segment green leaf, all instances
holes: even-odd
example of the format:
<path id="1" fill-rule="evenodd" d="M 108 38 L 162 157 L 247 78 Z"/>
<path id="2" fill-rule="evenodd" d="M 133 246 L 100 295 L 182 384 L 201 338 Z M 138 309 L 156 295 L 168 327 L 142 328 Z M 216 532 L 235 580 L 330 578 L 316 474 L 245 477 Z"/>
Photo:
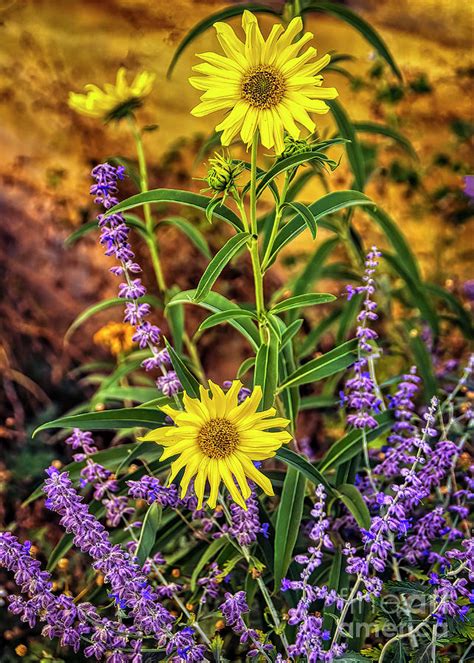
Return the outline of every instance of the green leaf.
<path id="1" fill-rule="evenodd" d="M 379 208 L 365 210 L 367 214 L 372 217 L 381 228 L 394 249 L 395 253 L 405 268 L 410 274 L 414 280 L 421 282 L 421 275 L 417 260 L 412 251 L 404 236 L 399 229 L 397 225 L 386 212 Z"/>
<path id="2" fill-rule="evenodd" d="M 343 484 L 337 486 L 336 495 L 344 504 L 353 516 L 360 527 L 367 530 L 370 528 L 371 520 L 370 514 L 367 506 L 360 492 L 357 487 L 351 484 Z"/>
<path id="3" fill-rule="evenodd" d="M 398 256 L 383 252 L 384 259 L 395 269 L 405 282 L 407 286 L 407 291 L 413 306 L 419 309 L 422 316 L 429 324 L 435 335 L 439 334 L 439 320 L 435 309 L 432 304 L 431 300 L 427 297 L 424 285 L 421 281 L 413 277 L 412 273 L 407 270 L 405 264 L 400 260 Z"/>
<path id="4" fill-rule="evenodd" d="M 335 100 L 331 100 L 327 102 L 335 119 L 341 136 L 347 139 L 346 148 L 347 154 L 355 180 L 356 187 L 362 192 L 364 188 L 366 179 L 366 174 L 364 156 L 354 128 L 342 105 Z"/>
<path id="5" fill-rule="evenodd" d="M 213 314 L 203 321 L 198 329 L 199 333 L 203 331 L 224 322 L 230 322 L 231 319 L 242 318 L 250 318 L 256 320 L 258 319 L 254 311 L 246 309 L 237 309 L 234 311 L 223 311 Z"/>
<path id="6" fill-rule="evenodd" d="M 174 203 L 198 209 L 205 214 L 207 208 L 209 203 L 209 197 L 191 192 L 172 189 L 155 189 L 132 196 L 116 205 L 105 213 L 106 216 L 148 204 L 159 203 Z M 221 204 L 214 209 L 213 213 L 215 217 L 227 222 L 240 232 L 244 230 L 242 223 L 238 216 L 229 208 Z"/>
<path id="7" fill-rule="evenodd" d="M 308 384 L 335 374 L 343 370 L 355 362 L 357 357 L 355 353 L 357 346 L 357 339 L 352 339 L 319 357 L 308 362 L 293 372 L 279 388 L 279 391 L 289 386 Z"/>
<path id="8" fill-rule="evenodd" d="M 65 246 L 71 246 L 75 244 L 79 239 L 92 231 L 98 229 L 98 225 L 96 220 L 93 220 L 82 225 L 69 235 L 64 242 Z"/>
<path id="9" fill-rule="evenodd" d="M 402 74 L 387 46 L 382 38 L 363 18 L 345 6 L 334 2 L 322 1 L 316 1 L 306 4 L 303 8 L 303 13 L 316 12 L 326 13 L 335 16 L 348 24 L 359 32 L 389 65 L 395 75 L 402 81 Z"/>
<path id="10" fill-rule="evenodd" d="M 165 344 L 170 356 L 173 367 L 177 374 L 184 391 L 190 396 L 195 398 L 199 398 L 199 383 L 186 366 L 183 361 L 166 339 L 165 340 Z"/>
<path id="11" fill-rule="evenodd" d="M 445 301 L 447 305 L 454 313 L 457 317 L 456 321 L 459 325 L 467 338 L 472 339 L 474 335 L 474 331 L 472 317 L 457 298 L 451 293 L 444 288 L 435 284 L 428 283 L 424 282 L 424 288 L 426 292 Z"/>
<path id="12" fill-rule="evenodd" d="M 338 404 L 338 400 L 330 396 L 325 396 L 313 395 L 311 396 L 306 396 L 301 399 L 301 410 L 305 410 L 328 409 L 333 407 Z"/>
<path id="13" fill-rule="evenodd" d="M 282 350 L 289 343 L 291 342 L 294 337 L 299 331 L 303 323 L 303 319 L 296 319 L 290 324 L 282 334 L 281 344 Z"/>
<path id="14" fill-rule="evenodd" d="M 49 556 L 46 568 L 47 572 L 52 572 L 56 567 L 60 559 L 64 557 L 73 545 L 73 534 L 64 534 L 59 541 Z M 92 511 L 92 508 L 89 509 Z"/>
<path id="15" fill-rule="evenodd" d="M 249 357 L 242 362 L 237 372 L 236 376 L 239 380 L 244 375 L 254 366 L 255 362 L 255 357 Z"/>
<path id="16" fill-rule="evenodd" d="M 427 398 L 431 399 L 438 392 L 438 383 L 434 371 L 432 357 L 424 341 L 420 336 L 417 328 L 408 323 L 406 324 L 408 342 L 414 357 L 422 379 L 423 390 Z"/>
<path id="17" fill-rule="evenodd" d="M 335 296 L 331 294 L 321 293 L 309 293 L 291 297 L 278 303 L 272 307 L 271 312 L 274 314 L 293 309 L 327 303 L 336 300 Z"/>
<path id="18" fill-rule="evenodd" d="M 289 207 L 295 210 L 301 217 L 310 231 L 312 236 L 313 240 L 316 239 L 317 231 L 317 224 L 315 219 L 312 213 L 310 208 L 304 204 L 300 202 L 288 202 L 283 206 Z"/>
<path id="19" fill-rule="evenodd" d="M 375 206 L 375 204 L 371 199 L 361 192 L 352 190 L 332 192 L 323 196 L 309 207 L 316 221 L 318 221 L 322 218 L 346 208 L 357 206 Z M 275 259 L 280 250 L 301 233 L 306 228 L 306 224 L 301 217 L 298 215 L 291 218 L 289 222 L 278 232 L 273 248 L 269 264 Z"/>
<path id="20" fill-rule="evenodd" d="M 177 47 L 170 64 L 166 75 L 170 77 L 176 64 L 186 47 L 190 44 L 200 35 L 206 31 L 217 22 L 226 21 L 233 17 L 240 16 L 246 10 L 256 13 L 266 13 L 278 15 L 276 11 L 267 6 L 254 3 L 247 3 L 227 8 L 204 18 L 189 31 Z"/>
<path id="21" fill-rule="evenodd" d="M 284 482 L 280 502 L 278 507 L 275 531 L 274 566 L 274 585 L 275 591 L 279 591 L 282 578 L 286 575 L 293 556 L 293 551 L 298 537 L 303 511 L 306 482 L 306 477 L 293 467 L 289 467 Z"/>
<path id="22" fill-rule="evenodd" d="M 214 313 L 224 311 L 234 312 L 236 310 L 241 310 L 239 306 L 222 295 L 215 292 L 210 292 L 198 305 Z M 254 324 L 245 318 L 230 319 L 229 324 L 238 330 L 249 342 L 255 351 L 257 350 L 260 342 L 259 333 Z M 177 294 L 167 303 L 167 308 L 179 304 L 196 304 L 194 299 L 196 290 L 188 290 Z"/>
<path id="23" fill-rule="evenodd" d="M 168 309 L 167 319 L 173 339 L 174 348 L 178 354 L 181 354 L 183 349 L 183 338 L 185 329 L 184 308 L 182 305 L 177 305 Z M 175 294 L 180 291 L 178 286 L 174 286 L 167 294 L 171 297 Z"/>
<path id="24" fill-rule="evenodd" d="M 320 462 L 318 466 L 321 472 L 325 473 L 330 470 L 335 468 L 351 459 L 359 453 L 363 448 L 363 431 L 356 429 L 351 431 L 334 443 L 333 443 Z M 390 411 L 385 411 L 375 417 L 378 424 L 377 428 L 371 430 L 366 432 L 367 443 L 375 440 L 391 427 L 392 417 Z"/>
<path id="25" fill-rule="evenodd" d="M 90 318 L 100 312 L 113 307 L 124 306 L 124 299 L 117 297 L 113 298 L 107 299 L 90 306 L 80 313 L 67 330 L 65 336 L 65 342 L 69 340 L 73 333 Z M 162 308 L 162 304 L 158 298 L 152 295 L 146 295 L 138 299 L 139 302 L 146 302 L 158 308 Z"/>
<path id="26" fill-rule="evenodd" d="M 207 295 L 211 290 L 213 285 L 224 268 L 234 255 L 247 243 L 251 236 L 249 233 L 240 233 L 230 238 L 214 257 L 209 264 L 199 282 L 194 299 L 195 303 L 200 303 Z"/>
<path id="27" fill-rule="evenodd" d="M 358 133 L 367 133 L 389 137 L 399 144 L 413 159 L 419 159 L 411 143 L 404 135 L 387 125 L 371 122 L 352 122 L 353 126 Z"/>
<path id="28" fill-rule="evenodd" d="M 287 447 L 283 446 L 276 453 L 276 458 L 280 460 L 289 466 L 296 469 L 310 481 L 314 484 L 320 484 L 324 485 L 326 489 L 331 496 L 333 495 L 333 489 L 322 474 L 310 463 L 304 458 Z"/>
<path id="29" fill-rule="evenodd" d="M 195 566 L 191 578 L 191 590 L 192 592 L 196 591 L 197 585 L 197 581 L 201 572 L 214 556 L 228 543 L 226 537 L 222 537 L 214 540 L 209 544 L 206 547 L 203 554 Z"/>
<path id="30" fill-rule="evenodd" d="M 265 174 L 260 180 L 257 186 L 256 193 L 257 197 L 259 197 L 265 188 L 279 175 L 289 170 L 293 170 L 301 165 L 307 164 L 317 160 L 324 162 L 331 161 L 320 149 L 307 150 L 307 151 L 278 160 Z M 340 138 L 333 141 L 333 143 L 341 142 Z"/>
<path id="31" fill-rule="evenodd" d="M 295 296 L 297 295 L 304 294 L 320 276 L 322 267 L 331 253 L 339 243 L 339 238 L 330 238 L 322 242 L 320 245 L 306 263 L 304 268 L 301 273 L 295 281 L 292 287 L 292 291 Z"/>
<path id="32" fill-rule="evenodd" d="M 184 218 L 178 217 L 170 217 L 162 220 L 158 225 L 171 225 L 176 227 L 187 236 L 192 243 L 206 258 L 210 259 L 211 257 L 210 249 L 206 240 L 202 234 L 194 225 Z"/>
<path id="33" fill-rule="evenodd" d="M 138 559 L 140 566 L 144 564 L 150 553 L 155 543 L 156 538 L 156 534 L 160 526 L 162 515 L 162 507 L 155 501 L 148 509 L 142 524 L 140 536 L 137 548 L 135 554 Z"/>
<path id="34" fill-rule="evenodd" d="M 371 659 L 365 657 L 358 653 L 352 652 L 347 652 L 340 657 L 336 659 L 336 663 L 372 663 Z"/>
<path id="35" fill-rule="evenodd" d="M 146 428 L 150 429 L 163 426 L 165 421 L 165 415 L 160 411 L 156 409 L 149 409 L 143 408 L 126 408 L 84 413 L 69 416 L 65 416 L 41 425 L 33 432 L 33 438 L 41 431 L 56 428 L 78 428 L 81 430 L 113 430 L 127 428 Z"/>
<path id="36" fill-rule="evenodd" d="M 336 342 L 340 343 L 346 340 L 361 309 L 363 295 L 361 293 L 354 296 L 349 300 L 345 302 L 344 306 L 341 313 L 337 335 Z"/>
<path id="37" fill-rule="evenodd" d="M 116 401 L 130 401 L 140 403 L 144 403 L 159 398 L 156 387 L 128 386 L 122 386 L 112 386 L 104 390 L 100 390 L 94 395 L 94 399 L 106 402 L 111 400 Z M 162 400 L 169 402 L 166 397 Z"/>
<path id="38" fill-rule="evenodd" d="M 276 389 L 278 382 L 279 339 L 272 329 L 269 334 L 269 338 L 268 343 L 263 343 L 259 348 L 256 356 L 254 378 L 254 386 L 260 385 L 262 387 L 263 397 L 259 409 L 264 410 L 272 407 L 274 402 Z"/>

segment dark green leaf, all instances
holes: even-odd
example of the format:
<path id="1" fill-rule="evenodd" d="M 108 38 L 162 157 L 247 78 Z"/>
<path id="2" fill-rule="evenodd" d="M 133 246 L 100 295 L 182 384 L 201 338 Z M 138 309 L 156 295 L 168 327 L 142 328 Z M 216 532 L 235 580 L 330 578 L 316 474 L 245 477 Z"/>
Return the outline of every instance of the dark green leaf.
<path id="1" fill-rule="evenodd" d="M 247 243 L 251 236 L 249 233 L 240 233 L 230 238 L 214 257 L 209 264 L 199 282 L 194 299 L 195 303 L 200 303 L 207 295 L 211 290 L 213 285 L 224 268 L 234 255 Z"/>
<path id="2" fill-rule="evenodd" d="M 332 113 L 336 121 L 341 136 L 347 139 L 346 148 L 347 155 L 349 160 L 354 177 L 356 187 L 362 192 L 364 188 L 366 179 L 364 156 L 354 128 L 342 105 L 335 100 L 327 101 L 330 106 Z"/>
<path id="3" fill-rule="evenodd" d="M 280 391 L 286 387 L 294 385 L 301 385 L 308 384 L 335 374 L 343 370 L 352 364 L 357 359 L 355 352 L 357 345 L 357 339 L 352 339 L 319 357 L 308 362 L 299 368 L 287 378 L 283 385 L 279 388 Z"/>
<path id="4" fill-rule="evenodd" d="M 271 308 L 271 313 L 275 314 L 292 309 L 317 305 L 326 303 L 336 300 L 335 296 L 331 294 L 321 293 L 308 293 L 291 297 L 283 301 L 278 303 Z"/>
<path id="5" fill-rule="evenodd" d="M 55 428 L 71 428 L 75 427 L 81 430 L 111 430 L 127 428 L 146 428 L 150 429 L 159 427 L 164 425 L 165 419 L 165 415 L 157 409 L 142 408 L 126 408 L 84 413 L 75 415 L 61 417 L 61 418 L 43 424 L 34 431 L 33 437 L 37 435 L 40 431 Z"/>
<path id="6" fill-rule="evenodd" d="M 241 310 L 239 306 L 218 293 L 214 292 L 210 292 L 203 301 L 198 304 L 200 306 L 215 313 L 216 312 Z M 253 323 L 245 318 L 233 319 L 229 320 L 229 324 L 238 330 L 250 343 L 255 351 L 259 345 L 259 332 Z M 194 298 L 196 290 L 188 290 L 177 294 L 167 303 L 167 308 L 178 304 L 195 304 Z"/>
<path id="7" fill-rule="evenodd" d="M 159 222 L 159 226 L 166 224 L 175 226 L 188 237 L 188 238 L 204 256 L 210 259 L 211 255 L 207 241 L 202 234 L 194 225 L 184 218 L 178 217 L 169 217 Z"/>
<path id="8" fill-rule="evenodd" d="M 357 487 L 351 484 L 343 484 L 337 486 L 336 495 L 344 504 L 353 516 L 360 527 L 367 530 L 370 528 L 371 520 L 370 514 L 367 506 L 362 496 Z"/>
<path id="9" fill-rule="evenodd" d="M 244 3 L 236 6 L 232 6 L 206 17 L 193 27 L 179 44 L 173 56 L 166 75 L 170 77 L 176 64 L 184 50 L 190 44 L 200 35 L 206 31 L 217 22 L 226 21 L 233 17 L 240 16 L 246 10 L 256 13 L 268 13 L 278 15 L 276 11 L 267 6 L 254 3 Z"/>
<path id="10" fill-rule="evenodd" d="M 200 332 L 222 323 L 226 322 L 230 323 L 230 319 L 245 318 L 257 319 L 255 312 L 247 309 L 237 309 L 230 311 L 221 311 L 210 316 L 202 322 L 198 330 Z"/>
<path id="11" fill-rule="evenodd" d="M 310 463 L 304 458 L 287 447 L 281 447 L 276 453 L 276 458 L 287 464 L 287 465 L 296 469 L 310 481 L 314 484 L 323 484 L 328 492 L 332 497 L 333 493 L 332 488 L 323 475 Z"/>
<path id="12" fill-rule="evenodd" d="M 166 346 L 170 356 L 173 367 L 177 374 L 184 391 L 190 396 L 195 398 L 199 398 L 199 383 L 186 366 L 183 361 L 166 339 L 165 340 Z"/>
<path id="13" fill-rule="evenodd" d="M 285 577 L 292 559 L 294 547 L 298 536 L 302 518 L 305 494 L 306 480 L 305 476 L 292 467 L 288 467 L 278 508 L 275 530 L 274 567 L 274 583 L 275 591 L 279 591 L 282 578 Z"/>
<path id="14" fill-rule="evenodd" d="M 263 343 L 259 348 L 256 356 L 254 378 L 254 386 L 259 385 L 262 387 L 263 397 L 259 408 L 263 410 L 270 408 L 273 404 L 278 380 L 278 363 L 279 343 L 277 335 L 271 331 L 269 337 L 268 343 Z"/>
<path id="15" fill-rule="evenodd" d="M 346 462 L 358 454 L 363 448 L 363 432 L 360 430 L 353 430 L 332 444 L 319 464 L 319 468 L 321 472 L 326 472 L 337 467 L 342 463 Z M 380 436 L 391 426 L 392 418 L 388 410 L 376 416 L 378 427 L 366 432 L 366 436 L 367 442 L 371 442 Z"/>
<path id="16" fill-rule="evenodd" d="M 138 559 L 140 566 L 144 564 L 150 553 L 155 543 L 156 534 L 160 526 L 162 515 L 162 507 L 155 501 L 148 509 L 142 524 L 139 540 L 135 555 Z"/>
<path id="17" fill-rule="evenodd" d="M 216 539 L 206 546 L 203 554 L 194 568 L 191 578 L 191 591 L 196 591 L 197 585 L 197 581 L 201 572 L 205 567 L 213 558 L 227 543 L 226 537 L 221 537 L 223 538 Z"/>
<path id="18" fill-rule="evenodd" d="M 332 192 L 323 196 L 316 202 L 310 205 L 309 207 L 316 221 L 343 209 L 358 206 L 375 206 L 375 204 L 369 197 L 358 191 L 349 190 L 345 191 L 338 191 Z M 306 224 L 299 215 L 291 218 L 289 222 L 278 232 L 273 248 L 271 257 L 269 263 L 273 261 L 280 250 L 301 233 L 306 228 Z"/>
<path id="19" fill-rule="evenodd" d="M 411 143 L 404 135 L 387 125 L 371 122 L 353 122 L 353 126 L 358 133 L 367 133 L 386 136 L 392 139 L 405 149 L 404 150 L 413 158 L 418 159 L 417 155 Z"/>
<path id="20" fill-rule="evenodd" d="M 287 344 L 287 343 L 291 342 L 293 338 L 298 332 L 300 330 L 303 323 L 303 319 L 296 319 L 289 325 L 282 335 L 281 344 L 282 350 Z"/>
<path id="21" fill-rule="evenodd" d="M 383 39 L 361 16 L 355 13 L 347 7 L 338 3 L 325 1 L 314 1 L 305 5 L 303 9 L 303 13 L 316 12 L 328 13 L 342 20 L 358 31 L 390 66 L 394 74 L 402 81 L 402 76 L 401 72 Z"/>
<path id="22" fill-rule="evenodd" d="M 300 202 L 289 202 L 285 204 L 285 207 L 289 207 L 295 210 L 301 217 L 310 231 L 312 236 L 313 240 L 316 239 L 317 231 L 317 224 L 315 219 L 309 207 Z"/>
<path id="23" fill-rule="evenodd" d="M 210 199 L 206 196 L 187 191 L 176 190 L 172 189 L 155 189 L 132 196 L 108 210 L 105 215 L 110 215 L 147 204 L 160 203 L 174 203 L 198 209 L 205 214 Z M 229 223 L 236 229 L 240 231 L 244 230 L 241 220 L 232 210 L 221 204 L 213 210 L 214 216 Z"/>

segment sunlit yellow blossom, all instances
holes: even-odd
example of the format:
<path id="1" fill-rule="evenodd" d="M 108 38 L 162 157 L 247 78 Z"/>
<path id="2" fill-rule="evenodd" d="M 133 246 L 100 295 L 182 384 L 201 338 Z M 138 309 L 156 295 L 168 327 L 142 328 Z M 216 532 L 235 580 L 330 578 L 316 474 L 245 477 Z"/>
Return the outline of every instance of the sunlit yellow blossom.
<path id="1" fill-rule="evenodd" d="M 256 18 L 250 11 L 244 11 L 242 23 L 245 34 L 245 44 L 239 40 L 230 26 L 220 21 L 214 25 L 224 55 L 208 52 L 198 55 L 205 62 L 192 68 L 200 75 L 190 78 L 190 83 L 196 88 L 204 91 L 200 104 L 191 111 L 194 116 L 203 116 L 218 111 L 229 111 L 224 120 L 216 126 L 216 131 L 222 131 L 221 141 L 223 145 L 229 145 L 238 132 L 247 146 L 258 129 L 262 143 L 267 149 L 274 146 L 279 155 L 284 149 L 284 131 L 297 140 L 301 132 L 297 124 L 303 125 L 309 132 L 315 131 L 315 125 L 308 113 L 325 113 L 330 109 L 324 100 L 334 99 L 338 94 L 335 88 L 324 88 L 319 73 L 331 60 L 328 54 L 315 61 L 317 50 L 311 46 L 300 55 L 301 50 L 313 36 L 309 31 L 294 42 L 303 29 L 301 17 L 294 18 L 285 30 L 280 24 L 274 25 L 267 39 L 263 38 Z"/>
<path id="2" fill-rule="evenodd" d="M 141 105 L 143 98 L 151 93 L 156 74 L 145 71 L 138 74 L 130 86 L 126 81 L 126 69 L 122 67 L 118 70 L 115 84 L 105 84 L 103 90 L 91 83 L 85 86 L 85 94 L 70 92 L 68 103 L 71 108 L 81 114 L 106 120 L 115 119 L 120 119 Z"/>
<path id="3" fill-rule="evenodd" d="M 93 337 L 94 343 L 108 349 L 114 356 L 130 351 L 134 345 L 132 338 L 135 332 L 134 328 L 130 325 L 125 323 L 110 322 L 98 330 Z"/>
<path id="4" fill-rule="evenodd" d="M 141 439 L 156 442 L 165 448 L 160 460 L 178 456 L 171 466 L 170 483 L 181 470 L 185 470 L 180 483 L 182 498 L 186 495 L 190 482 L 194 477 L 194 491 L 198 499 L 198 508 L 202 507 L 207 482 L 210 488 L 208 503 L 212 508 L 216 507 L 220 483 L 224 483 L 234 501 L 245 509 L 245 501 L 251 494 L 247 479 L 253 481 L 269 495 L 274 495 L 270 480 L 255 467 L 254 463 L 274 456 L 278 448 L 292 439 L 287 431 L 274 431 L 273 429 L 287 427 L 289 420 L 275 416 L 276 412 L 274 408 L 258 412 L 257 409 L 262 397 L 261 387 L 256 387 L 248 398 L 238 405 L 238 395 L 242 385 L 240 381 L 235 381 L 226 393 L 217 385 L 210 381 L 210 391 L 200 387 L 200 399 L 191 398 L 185 393 L 183 397 L 184 412 L 165 405 L 161 409 L 174 420 L 174 426 L 156 429 Z"/>

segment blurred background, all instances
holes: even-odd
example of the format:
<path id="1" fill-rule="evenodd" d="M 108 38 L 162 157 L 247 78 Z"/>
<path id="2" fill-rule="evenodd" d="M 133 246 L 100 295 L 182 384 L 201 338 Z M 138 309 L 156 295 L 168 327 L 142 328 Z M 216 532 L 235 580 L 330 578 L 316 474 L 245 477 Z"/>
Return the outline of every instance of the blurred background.
<path id="1" fill-rule="evenodd" d="M 109 323 L 121 320 L 117 309 L 93 317 L 64 343 L 67 328 L 85 307 L 115 295 L 116 284 L 94 233 L 69 246 L 65 238 L 96 215 L 89 193 L 91 166 L 115 155 L 134 159 L 134 147 L 125 123 L 104 125 L 100 121 L 79 116 L 66 105 L 69 90 L 80 92 L 85 84 L 114 82 L 118 67 L 126 66 L 130 77 L 143 68 L 157 73 L 154 91 L 138 114 L 139 124 L 150 126 L 144 137 L 152 187 L 178 187 L 199 190 L 206 171 L 203 147 L 212 127 L 212 118 L 193 119 L 189 111 L 197 102 L 197 93 L 187 82 L 197 52 L 213 50 L 217 45 L 211 29 L 185 51 L 169 81 L 165 74 L 177 44 L 195 23 L 227 5 L 211 0 L 25 0 L 0 0 L 0 351 L 0 435 L 2 454 L 0 461 L 0 525 L 8 524 L 15 509 L 21 528 L 41 528 L 40 504 L 31 509 L 19 509 L 19 504 L 50 461 L 62 462 L 60 444 L 29 439 L 37 423 L 60 415 L 85 399 L 94 385 L 81 378 L 79 366 L 85 362 L 114 360 Z M 366 191 L 396 220 L 420 262 L 424 277 L 454 293 L 468 312 L 472 311 L 473 203 L 465 193 L 463 177 L 473 172 L 473 9 L 470 0 L 354 0 L 346 3 L 380 32 L 405 76 L 402 85 L 358 33 L 338 19 L 320 13 L 306 19 L 320 53 L 331 51 L 350 55 L 355 59 L 343 63 L 350 75 L 328 71 L 325 84 L 338 87 L 341 102 L 353 121 L 371 120 L 390 124 L 412 141 L 417 159 L 388 139 L 368 137 L 362 147 L 372 175 Z M 161 233 L 161 249 L 168 282 L 183 288 L 194 287 L 207 261 L 171 227 Z M 209 376 L 222 381 L 231 377 L 245 354 L 238 337 L 225 330 L 218 344 L 210 334 L 199 347 Z M 303 237 L 269 275 L 270 286 L 279 287 L 300 267 L 311 247 Z M 250 272 L 246 264 L 235 264 L 227 273 L 227 296 L 251 299 Z M 356 216 L 355 223 L 365 242 L 385 242 L 367 217 Z M 331 189 L 350 188 L 352 179 L 341 150 L 342 164 L 330 178 Z M 222 245 L 221 230 L 196 217 L 212 248 Z M 330 115 L 318 120 L 318 132 L 324 136 L 334 131 Z M 447 342 L 453 354 L 465 343 L 452 334 Z M 314 182 L 302 198 L 313 199 L 322 192 Z M 4 636 L 14 642 L 18 635 L 11 631 Z M 264 25 L 270 26 L 274 19 L 263 17 Z"/>

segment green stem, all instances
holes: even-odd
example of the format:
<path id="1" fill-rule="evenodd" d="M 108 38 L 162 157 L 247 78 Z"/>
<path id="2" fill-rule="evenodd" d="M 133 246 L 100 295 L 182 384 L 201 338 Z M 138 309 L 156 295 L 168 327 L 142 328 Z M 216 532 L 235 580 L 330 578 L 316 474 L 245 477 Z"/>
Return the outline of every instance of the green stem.
<path id="1" fill-rule="evenodd" d="M 283 209 L 290 181 L 290 178 L 287 171 L 280 199 L 275 211 L 275 218 L 272 227 L 268 243 L 262 263 L 263 274 L 266 271 L 276 237 L 278 232 Z"/>
<path id="2" fill-rule="evenodd" d="M 250 250 L 254 279 L 255 291 L 256 309 L 260 324 L 260 334 L 263 340 L 263 324 L 265 313 L 265 307 L 263 289 L 263 276 L 260 261 L 258 242 L 257 211 L 257 198 L 256 194 L 257 174 L 257 163 L 258 133 L 256 132 L 252 141 L 251 158 L 250 200 L 250 229 L 252 236 L 250 243 Z"/>
<path id="3" fill-rule="evenodd" d="M 157 282 L 160 292 L 165 293 L 167 289 L 154 236 L 154 227 L 150 204 L 144 204 L 144 212 L 145 222 L 148 233 L 147 243 L 150 253 Z M 140 182 L 140 189 L 143 194 L 148 191 L 148 175 L 143 143 L 141 133 L 133 116 L 129 116 L 129 123 L 136 147 L 139 168 Z"/>

